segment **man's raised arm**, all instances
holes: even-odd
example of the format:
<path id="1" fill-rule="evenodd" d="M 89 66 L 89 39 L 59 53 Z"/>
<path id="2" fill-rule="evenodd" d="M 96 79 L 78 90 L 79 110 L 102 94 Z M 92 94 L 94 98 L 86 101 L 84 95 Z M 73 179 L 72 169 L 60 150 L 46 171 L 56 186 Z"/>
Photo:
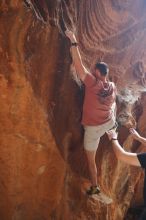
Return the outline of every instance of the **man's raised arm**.
<path id="1" fill-rule="evenodd" d="M 86 74 L 90 74 L 89 73 L 85 67 L 84 66 L 82 62 L 81 56 L 79 51 L 77 41 L 75 36 L 73 32 L 71 31 L 66 30 L 65 32 L 66 36 L 70 39 L 71 43 L 71 52 L 74 65 L 78 75 L 81 80 L 84 81 L 84 80 L 86 76 Z"/>

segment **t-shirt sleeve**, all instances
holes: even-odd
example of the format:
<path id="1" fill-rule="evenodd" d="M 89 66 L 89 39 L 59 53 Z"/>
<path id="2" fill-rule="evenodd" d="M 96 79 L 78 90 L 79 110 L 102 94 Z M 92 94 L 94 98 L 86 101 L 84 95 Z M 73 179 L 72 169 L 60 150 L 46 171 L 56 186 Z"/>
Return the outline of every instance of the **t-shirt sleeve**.
<path id="1" fill-rule="evenodd" d="M 91 74 L 86 74 L 86 76 L 83 82 L 85 85 L 85 86 L 90 87 L 91 87 L 96 83 L 96 79 L 95 76 L 94 76 Z"/>
<path id="2" fill-rule="evenodd" d="M 145 153 L 141 153 L 137 154 L 137 157 L 140 163 L 142 168 L 146 168 L 146 151 Z"/>

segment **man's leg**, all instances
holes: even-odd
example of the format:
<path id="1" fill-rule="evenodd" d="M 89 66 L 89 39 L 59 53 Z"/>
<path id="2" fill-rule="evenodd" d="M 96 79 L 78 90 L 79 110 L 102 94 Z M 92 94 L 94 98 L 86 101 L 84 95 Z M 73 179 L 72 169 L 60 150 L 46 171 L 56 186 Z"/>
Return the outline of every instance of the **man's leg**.
<path id="1" fill-rule="evenodd" d="M 97 186 L 97 175 L 96 158 L 96 152 L 99 144 L 100 138 L 103 134 L 102 132 L 101 134 L 101 128 L 100 130 L 98 126 L 87 126 L 85 127 L 84 142 L 84 146 L 85 152 L 87 159 L 89 170 L 90 177 L 91 181 L 91 186 L 89 190 L 87 190 L 87 194 L 89 195 L 96 194 L 100 192 L 99 188 Z"/>
<path id="2" fill-rule="evenodd" d="M 113 117 L 111 120 L 104 124 L 96 126 L 85 126 L 84 143 L 85 152 L 87 157 L 88 164 L 90 175 L 92 187 L 91 188 L 91 192 L 93 187 L 98 190 L 95 192 L 99 192 L 99 188 L 97 186 L 97 175 L 96 158 L 96 152 L 99 144 L 100 138 L 100 137 L 104 135 L 105 132 L 111 128 L 112 128 L 115 123 L 115 121 Z"/>
<path id="3" fill-rule="evenodd" d="M 96 151 L 91 151 L 85 150 L 85 151 L 87 158 L 88 164 L 90 175 L 92 186 L 97 186 L 97 170 L 95 158 L 96 156 Z"/>
<path id="4" fill-rule="evenodd" d="M 100 193 L 100 189 L 97 185 L 97 174 L 96 159 L 95 161 L 96 155 L 96 151 L 91 151 L 85 150 L 85 151 L 87 158 L 89 170 L 91 182 L 92 186 L 91 184 L 91 187 L 85 192 L 89 195 L 97 194 Z"/>

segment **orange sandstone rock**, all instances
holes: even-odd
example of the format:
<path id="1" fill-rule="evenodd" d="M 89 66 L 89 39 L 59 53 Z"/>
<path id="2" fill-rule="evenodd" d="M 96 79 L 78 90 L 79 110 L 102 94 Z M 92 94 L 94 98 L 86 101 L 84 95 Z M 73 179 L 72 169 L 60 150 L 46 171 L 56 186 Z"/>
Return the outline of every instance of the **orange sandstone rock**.
<path id="1" fill-rule="evenodd" d="M 79 1 L 53 1 L 49 0 L 37 1 L 12 1 L 0 3 L 0 92 L 0 190 L 1 194 L 0 205 L 0 219 L 5 220 L 17 219 L 24 220 L 69 220 L 89 219 L 106 220 L 123 220 L 129 207 L 133 205 L 142 205 L 142 191 L 141 186 L 142 176 L 141 169 L 128 166 L 120 162 L 116 159 L 106 135 L 101 140 L 97 155 L 98 175 L 98 180 L 103 191 L 113 199 L 113 203 L 108 205 L 89 199 L 84 193 L 84 185 L 89 184 L 88 170 L 83 149 L 83 130 L 80 124 L 83 95 L 83 87 L 79 87 L 73 77 L 70 70 L 71 61 L 69 50 L 69 43 L 63 34 L 65 27 L 75 29 L 84 63 L 89 69 L 93 68 L 95 60 L 108 62 L 110 69 L 110 77 L 117 85 L 119 97 L 118 102 L 118 113 L 121 124 L 128 127 L 138 124 L 139 129 L 145 136 L 145 94 L 140 98 L 145 89 L 146 40 L 145 36 L 146 28 L 146 5 L 143 0 L 129 1 L 97 1 L 93 0 Z M 124 126 L 120 131 L 120 140 L 127 150 L 140 152 L 143 148 L 135 143 L 128 135 L 128 131 Z"/>

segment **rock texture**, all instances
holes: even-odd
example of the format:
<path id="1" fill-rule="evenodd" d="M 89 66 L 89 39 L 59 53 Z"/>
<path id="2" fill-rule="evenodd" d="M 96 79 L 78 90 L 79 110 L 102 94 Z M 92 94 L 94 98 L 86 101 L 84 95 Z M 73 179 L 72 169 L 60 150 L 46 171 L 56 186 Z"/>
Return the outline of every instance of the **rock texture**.
<path id="1" fill-rule="evenodd" d="M 0 123 L 0 190 L 1 194 L 0 205 L 0 220 L 69 220 L 89 219 L 106 220 L 122 220 L 126 215 L 128 208 L 142 204 L 142 182 L 143 174 L 140 168 L 131 167 L 117 161 L 106 135 L 102 138 L 97 155 L 98 177 L 102 190 L 113 199 L 113 203 L 108 205 L 86 197 L 84 191 L 89 183 L 88 170 L 83 149 L 83 130 L 80 124 L 83 95 L 84 91 L 83 86 L 78 86 L 79 82 L 75 73 L 72 75 L 69 42 L 64 35 L 65 28 L 74 30 L 77 36 L 83 60 L 87 67 L 92 70 L 95 60 L 104 61 L 110 65 L 110 78 L 116 83 L 118 90 L 118 119 L 120 124 L 124 125 L 120 130 L 120 140 L 126 149 L 137 152 L 143 151 L 144 147 L 133 141 L 129 135 L 126 127 L 136 124 L 142 135 L 146 136 L 146 103 L 145 99 L 146 61 L 146 4 L 144 0 L 127 1 L 117 0 L 104 1 L 92 0 L 71 1 L 59 0 L 26 0 L 22 1 L 14 0 L 7 1 L 3 0 L 0 3 Z"/>

